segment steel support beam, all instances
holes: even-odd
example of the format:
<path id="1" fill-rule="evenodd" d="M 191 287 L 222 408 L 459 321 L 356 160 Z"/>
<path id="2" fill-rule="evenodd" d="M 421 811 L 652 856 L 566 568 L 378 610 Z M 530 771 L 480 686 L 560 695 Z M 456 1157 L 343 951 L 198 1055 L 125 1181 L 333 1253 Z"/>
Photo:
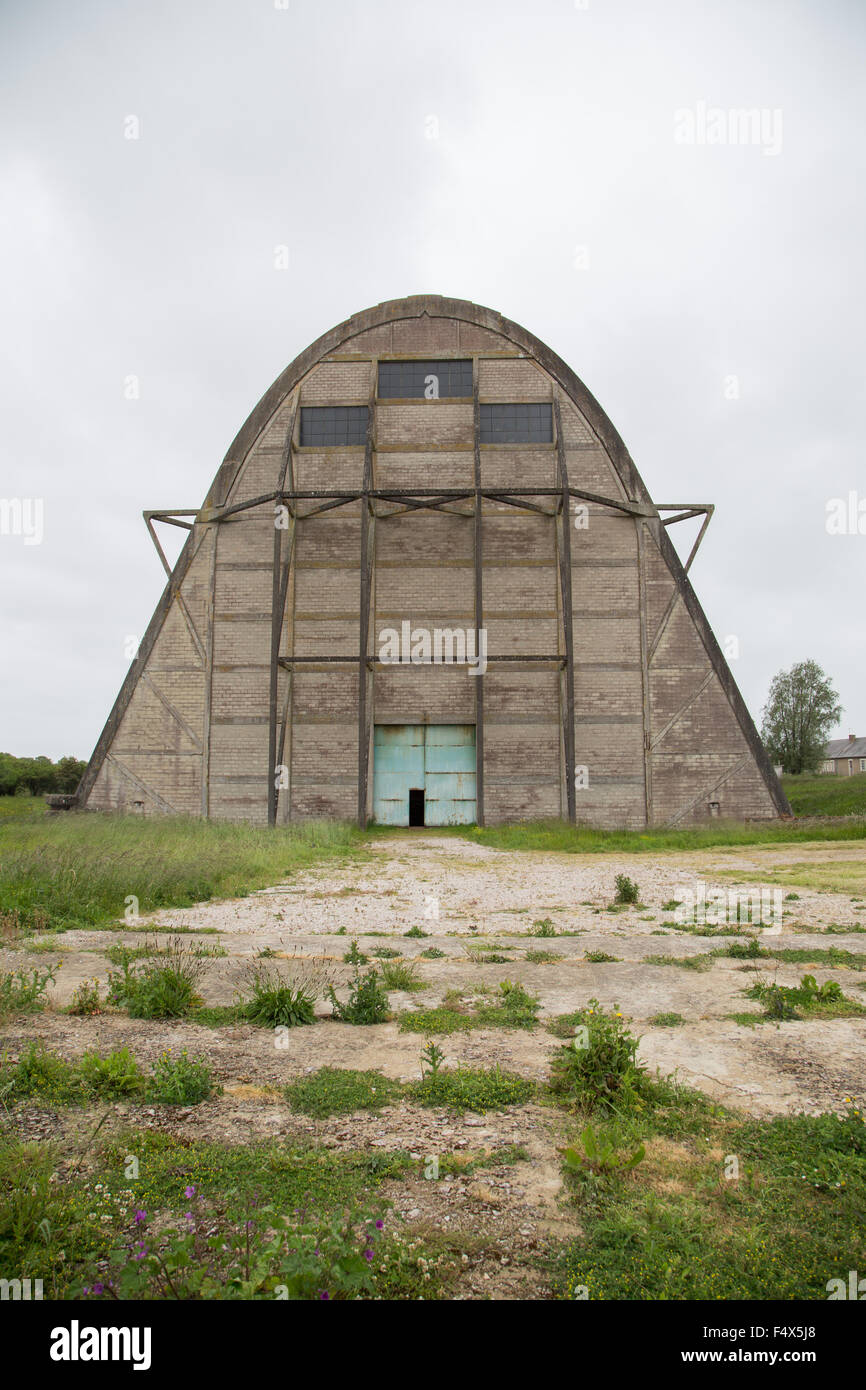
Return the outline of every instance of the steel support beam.
<path id="1" fill-rule="evenodd" d="M 283 528 L 278 526 L 275 505 L 272 588 L 272 615 L 269 694 L 268 789 L 268 825 L 276 825 L 278 801 L 277 772 L 277 743 L 279 658 L 287 594 L 295 536 L 296 518 L 292 515 L 287 542 L 286 555 L 283 559 Z M 287 477 L 293 486 L 292 458 L 293 442 L 298 400 L 297 394 L 293 405 L 280 473 L 279 491 L 285 487 Z"/>
<path id="2" fill-rule="evenodd" d="M 684 570 L 687 575 L 714 513 L 714 504 L 661 504 L 657 506 L 657 512 L 671 511 L 677 514 L 666 518 L 662 518 L 662 524 L 667 527 L 681 521 L 703 515 L 704 519 L 688 557 L 684 565 Z"/>
<path id="3" fill-rule="evenodd" d="M 360 527 L 360 602 L 358 680 L 358 822 L 361 828 L 366 828 L 369 774 L 368 681 L 368 655 L 373 565 L 371 499 L 373 491 L 373 467 L 375 404 L 377 365 L 375 360 L 371 363 L 372 371 L 365 451 Z"/>
<path id="4" fill-rule="evenodd" d="M 556 437 L 558 474 L 561 486 L 561 505 L 559 511 L 560 536 L 558 545 L 561 599 L 565 658 L 565 697 L 562 713 L 568 820 L 576 824 L 576 791 L 575 780 L 576 764 L 575 741 L 575 674 L 572 588 L 570 496 L 559 399 L 555 395 L 553 402 Z"/>
<path id="5" fill-rule="evenodd" d="M 480 649 L 480 633 L 483 626 L 483 545 L 481 472 L 479 378 L 479 364 L 477 356 L 473 361 L 473 444 L 474 466 L 474 540 L 473 551 L 474 575 L 474 617 L 476 632 L 476 649 Z M 476 746 L 476 822 L 480 827 L 485 824 L 484 782 L 484 677 L 478 673 L 475 677 Z"/>

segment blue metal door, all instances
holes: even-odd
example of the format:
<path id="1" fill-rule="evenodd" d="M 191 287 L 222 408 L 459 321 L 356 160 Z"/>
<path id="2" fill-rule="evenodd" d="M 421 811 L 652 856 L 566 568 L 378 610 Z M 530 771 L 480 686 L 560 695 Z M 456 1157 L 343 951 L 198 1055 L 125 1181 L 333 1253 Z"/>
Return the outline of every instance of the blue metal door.
<path id="1" fill-rule="evenodd" d="M 476 758 L 474 725 L 427 726 L 425 746 L 425 825 L 472 824 L 476 819 Z"/>
<path id="2" fill-rule="evenodd" d="M 409 825 L 409 792 L 411 788 L 425 788 L 424 760 L 424 726 L 399 726 L 377 725 L 374 732 L 374 761 L 373 812 L 375 821 L 380 824 L 404 826 Z"/>
<path id="3" fill-rule="evenodd" d="M 424 790 L 424 825 L 473 824 L 476 815 L 475 729 L 473 725 L 447 725 L 413 726 L 376 725 L 374 733 L 373 815 L 378 824 L 409 826 L 409 790 Z"/>

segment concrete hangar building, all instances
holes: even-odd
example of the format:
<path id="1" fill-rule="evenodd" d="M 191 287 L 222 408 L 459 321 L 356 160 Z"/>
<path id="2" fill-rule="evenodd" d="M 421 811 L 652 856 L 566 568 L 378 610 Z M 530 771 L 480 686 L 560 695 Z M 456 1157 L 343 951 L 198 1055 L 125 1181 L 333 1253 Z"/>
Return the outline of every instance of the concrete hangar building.
<path id="1" fill-rule="evenodd" d="M 496 822 L 558 816 L 603 827 L 697 823 L 712 816 L 769 818 L 790 813 L 787 801 L 687 574 L 712 506 L 654 503 L 613 425 L 571 368 L 536 337 L 497 312 L 463 301 L 427 295 L 382 303 L 329 330 L 285 369 L 241 427 L 201 507 L 144 513 L 169 579 L 78 790 L 78 805 L 94 809 L 187 814 L 265 824 L 326 815 L 395 825 Z M 690 517 L 703 518 L 697 543 L 684 565 L 670 540 L 669 526 Z M 159 547 L 157 521 L 187 528 L 187 540 L 173 569 Z"/>

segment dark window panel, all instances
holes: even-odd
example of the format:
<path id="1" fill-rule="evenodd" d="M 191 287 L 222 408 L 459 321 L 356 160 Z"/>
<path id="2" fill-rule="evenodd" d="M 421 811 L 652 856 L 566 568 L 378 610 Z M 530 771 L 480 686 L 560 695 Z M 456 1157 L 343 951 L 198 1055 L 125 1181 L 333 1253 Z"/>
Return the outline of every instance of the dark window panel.
<path id="1" fill-rule="evenodd" d="M 552 404 L 546 403 L 480 404 L 480 442 L 490 444 L 515 443 L 551 443 L 553 439 Z"/>
<path id="2" fill-rule="evenodd" d="M 369 411 L 368 406 L 328 406 L 324 407 L 301 407 L 300 442 L 302 446 L 330 447 L 365 444 Z"/>
<path id="3" fill-rule="evenodd" d="M 471 397 L 473 393 L 472 360 L 415 360 L 411 361 L 379 361 L 378 394 L 380 398 L 427 398 L 428 377 L 435 377 L 438 384 L 437 398 Z"/>

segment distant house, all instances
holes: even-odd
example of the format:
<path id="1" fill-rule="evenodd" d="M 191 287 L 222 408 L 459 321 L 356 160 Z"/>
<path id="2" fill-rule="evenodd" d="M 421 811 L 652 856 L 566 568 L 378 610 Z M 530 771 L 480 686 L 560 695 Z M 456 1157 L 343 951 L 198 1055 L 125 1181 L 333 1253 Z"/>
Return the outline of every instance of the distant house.
<path id="1" fill-rule="evenodd" d="M 866 738 L 859 738 L 854 734 L 849 734 L 848 738 L 830 741 L 825 747 L 825 760 L 822 764 L 821 771 L 843 776 L 850 776 L 860 772 L 866 772 Z"/>

